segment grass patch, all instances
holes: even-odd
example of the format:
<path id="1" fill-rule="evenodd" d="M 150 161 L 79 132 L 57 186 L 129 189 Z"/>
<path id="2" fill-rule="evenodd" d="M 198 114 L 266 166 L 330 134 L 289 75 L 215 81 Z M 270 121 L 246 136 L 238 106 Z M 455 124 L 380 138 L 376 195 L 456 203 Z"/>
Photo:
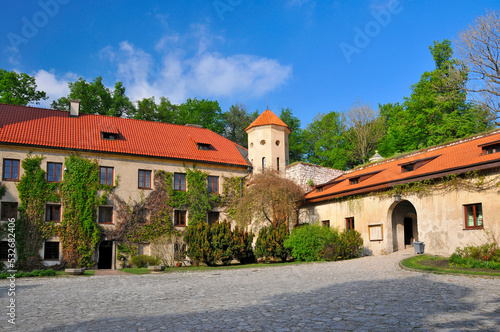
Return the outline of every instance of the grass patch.
<path id="1" fill-rule="evenodd" d="M 464 268 L 460 267 L 450 266 L 449 258 L 426 255 L 418 255 L 405 259 L 400 263 L 405 267 L 417 270 L 427 271 L 435 273 L 448 273 L 459 274 L 474 275 L 495 276 L 500 277 L 500 271 L 484 269 Z"/>
<path id="2" fill-rule="evenodd" d="M 125 268 L 119 270 L 121 271 L 133 274 L 140 275 L 145 274 L 149 274 L 152 272 L 147 268 Z"/>

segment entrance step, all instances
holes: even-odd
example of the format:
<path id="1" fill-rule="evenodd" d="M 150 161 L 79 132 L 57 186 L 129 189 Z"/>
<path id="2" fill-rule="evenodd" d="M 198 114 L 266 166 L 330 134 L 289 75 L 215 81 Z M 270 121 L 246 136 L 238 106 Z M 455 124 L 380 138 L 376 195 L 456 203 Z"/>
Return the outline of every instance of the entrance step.
<path id="1" fill-rule="evenodd" d="M 95 270 L 94 276 L 100 276 L 117 275 L 128 275 L 130 274 L 122 271 L 109 269 L 97 269 L 99 270 Z"/>

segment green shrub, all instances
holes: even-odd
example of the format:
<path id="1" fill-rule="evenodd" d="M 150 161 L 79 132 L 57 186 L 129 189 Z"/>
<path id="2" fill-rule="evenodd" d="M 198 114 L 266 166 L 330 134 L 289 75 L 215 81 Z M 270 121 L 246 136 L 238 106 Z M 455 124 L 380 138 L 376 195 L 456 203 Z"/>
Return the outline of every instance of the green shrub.
<path id="1" fill-rule="evenodd" d="M 150 266 L 156 265 L 160 265 L 160 259 L 157 257 L 155 257 L 147 255 L 137 255 L 133 257 L 132 256 L 131 263 L 133 264 L 138 268 L 144 268 Z"/>
<path id="2" fill-rule="evenodd" d="M 453 254 L 452 254 L 449 261 L 451 266 L 452 265 L 464 268 L 472 268 L 487 269 L 491 269 L 500 270 L 500 263 L 494 261 L 482 260 L 477 260 L 473 258 L 469 258 L 461 257 L 455 253 Z"/>
<path id="3" fill-rule="evenodd" d="M 289 232 L 286 225 L 284 223 L 278 227 L 269 226 L 261 228 L 259 235 L 256 242 L 255 255 L 256 258 L 262 258 L 266 261 L 269 261 L 271 259 L 280 260 L 284 262 L 291 253 L 290 249 L 285 248 L 284 244 L 289 236 Z"/>
<path id="4" fill-rule="evenodd" d="M 255 262 L 255 258 L 252 247 L 252 244 L 254 236 L 253 234 L 243 230 L 236 226 L 233 232 L 233 251 L 234 259 L 237 259 L 242 264 L 247 264 Z"/>
<path id="5" fill-rule="evenodd" d="M 38 277 L 53 276 L 57 275 L 55 271 L 51 269 L 40 269 L 38 270 L 34 270 L 31 272 L 17 271 L 19 272 L 15 273 L 15 278 L 32 277 Z M 5 272 L 0 274 L 0 279 L 6 279 L 6 278 L 11 276 L 11 274 L 7 272 Z"/>
<path id="6" fill-rule="evenodd" d="M 229 222 L 217 222 L 211 225 L 204 222 L 194 222 L 187 227 L 184 239 L 188 247 L 187 251 L 190 259 L 197 263 L 202 262 L 210 266 L 215 265 L 221 261 L 224 265 L 230 264 L 233 259 L 238 259 L 242 264 L 251 261 L 253 256 L 251 245 L 253 235 L 236 227 L 233 231 Z"/>
<path id="7" fill-rule="evenodd" d="M 312 261 L 325 260 L 326 258 L 320 254 L 325 247 L 325 245 L 337 242 L 339 238 L 338 230 L 322 226 L 316 225 L 311 225 L 307 224 L 294 229 L 289 237 L 285 242 L 285 247 L 291 250 L 291 253 L 294 258 L 299 261 Z"/>
<path id="8" fill-rule="evenodd" d="M 461 249 L 459 246 L 450 257 L 450 263 L 456 266 L 467 268 L 500 269 L 500 249 L 494 238 L 492 243 L 488 243 L 476 246 L 468 246 Z"/>
<path id="9" fill-rule="evenodd" d="M 320 257 L 325 260 L 332 261 L 355 258 L 358 257 L 361 250 L 361 246 L 363 245 L 363 241 L 360 233 L 354 230 L 345 230 L 337 234 L 338 238 L 333 243 L 327 243 L 323 249 L 320 253 Z"/>

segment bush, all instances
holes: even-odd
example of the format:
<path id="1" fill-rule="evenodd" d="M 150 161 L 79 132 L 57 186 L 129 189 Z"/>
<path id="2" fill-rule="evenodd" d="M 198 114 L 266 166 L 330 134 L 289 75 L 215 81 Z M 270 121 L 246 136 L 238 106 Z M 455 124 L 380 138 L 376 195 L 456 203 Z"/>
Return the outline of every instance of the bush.
<path id="1" fill-rule="evenodd" d="M 227 222 L 217 222 L 211 225 L 204 222 L 196 222 L 190 224 L 187 228 L 184 239 L 188 247 L 188 256 L 196 263 L 202 262 L 210 266 L 215 265 L 221 261 L 224 265 L 230 264 L 231 260 L 238 259 L 242 264 L 252 260 L 253 255 L 251 245 L 253 235 L 236 227 L 234 230 L 231 230 L 231 225 Z"/>
<path id="2" fill-rule="evenodd" d="M 291 253 L 290 249 L 285 248 L 284 244 L 289 236 L 289 232 L 286 225 L 283 224 L 278 227 L 269 226 L 261 228 L 259 235 L 256 242 L 255 257 L 259 258 L 263 258 L 265 261 L 269 261 L 271 259 L 280 260 L 284 262 Z"/>
<path id="3" fill-rule="evenodd" d="M 160 265 L 161 262 L 159 258 L 157 257 L 146 255 L 137 255 L 133 257 L 132 256 L 131 263 L 133 264 L 138 268 L 145 268 L 149 266 L 158 265 Z"/>
<path id="4" fill-rule="evenodd" d="M 358 257 L 361 250 L 361 246 L 363 245 L 363 241 L 360 233 L 354 230 L 344 230 L 338 234 L 338 239 L 331 243 L 326 244 L 324 248 L 320 253 L 320 257 L 325 260 L 332 261 L 355 258 Z"/>
<path id="5" fill-rule="evenodd" d="M 494 242 L 481 245 L 477 246 L 469 246 L 462 248 L 457 248 L 450 258 L 450 263 L 457 266 L 467 268 L 500 269 L 500 249 L 495 240 Z"/>
<path id="6" fill-rule="evenodd" d="M 57 275 L 55 271 L 51 269 L 41 269 L 37 270 L 33 270 L 32 272 L 28 272 L 20 271 L 16 273 L 15 274 L 15 278 L 32 277 L 38 277 L 53 276 Z M 5 272 L 0 274 L 0 279 L 5 279 L 11 276 L 11 274 L 7 272 Z"/>
<path id="7" fill-rule="evenodd" d="M 324 260 L 327 258 L 320 254 L 327 244 L 331 244 L 337 242 L 339 238 L 338 230 L 322 226 L 316 225 L 310 225 L 308 224 L 295 228 L 292 232 L 289 238 L 284 243 L 285 247 L 291 250 L 291 253 L 294 258 L 299 261 L 313 261 Z"/>

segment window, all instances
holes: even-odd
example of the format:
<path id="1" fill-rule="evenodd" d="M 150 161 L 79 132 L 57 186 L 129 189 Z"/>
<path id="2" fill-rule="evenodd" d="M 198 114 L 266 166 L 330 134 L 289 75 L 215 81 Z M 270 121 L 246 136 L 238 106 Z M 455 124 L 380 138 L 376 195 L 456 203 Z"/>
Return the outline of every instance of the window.
<path id="1" fill-rule="evenodd" d="M 102 224 L 112 224 L 113 222 L 113 217 L 112 219 L 113 213 L 113 208 L 111 207 L 99 207 L 99 223 Z"/>
<path id="2" fill-rule="evenodd" d="M 50 222 L 60 222 L 61 216 L 61 205 L 55 204 L 47 204 L 46 209 L 46 216 L 45 221 Z"/>
<path id="3" fill-rule="evenodd" d="M 321 186 L 316 188 L 317 192 L 323 192 L 324 188 L 325 187 Z"/>
<path id="4" fill-rule="evenodd" d="M 4 261 L 8 260 L 9 256 L 8 255 L 8 251 L 10 247 L 9 246 L 9 242 L 7 241 L 1 241 L 0 244 L 0 261 Z M 11 252 L 12 254 L 12 251 Z"/>
<path id="5" fill-rule="evenodd" d="M 59 242 L 45 242 L 44 251 L 44 260 L 59 260 Z"/>
<path id="6" fill-rule="evenodd" d="M 104 140 L 117 140 L 118 138 L 118 134 L 115 133 L 101 132 L 101 138 Z"/>
<path id="7" fill-rule="evenodd" d="M 279 156 L 277 159 L 277 170 L 279 173 L 280 168 L 279 170 Z"/>
<path id="8" fill-rule="evenodd" d="M 197 143 L 197 146 L 199 150 L 207 151 L 210 150 L 210 144 L 206 143 Z"/>
<path id="9" fill-rule="evenodd" d="M 330 220 L 325 220 L 321 221 L 322 226 L 326 227 L 330 227 Z"/>
<path id="10" fill-rule="evenodd" d="M 264 156 L 262 159 L 262 171 L 265 172 L 266 164 L 266 159 Z"/>
<path id="11" fill-rule="evenodd" d="M 211 193 L 218 193 L 219 191 L 218 185 L 219 183 L 219 177 L 213 176 L 208 176 L 208 192 Z"/>
<path id="12" fill-rule="evenodd" d="M 219 221 L 220 215 L 220 213 L 218 212 L 208 212 L 208 220 L 207 220 L 209 225 L 211 225 Z"/>
<path id="13" fill-rule="evenodd" d="M 354 184 L 358 184 L 359 183 L 359 179 L 361 178 L 357 177 L 355 178 L 353 178 L 349 180 L 349 184 L 354 185 Z"/>
<path id="14" fill-rule="evenodd" d="M 48 162 L 47 165 L 47 181 L 50 182 L 61 182 L 62 176 L 62 163 L 56 163 Z"/>
<path id="15" fill-rule="evenodd" d="M 402 171 L 405 172 L 409 172 L 414 171 L 414 168 L 415 164 L 409 164 L 407 165 L 403 165 L 402 167 Z"/>
<path id="16" fill-rule="evenodd" d="M 482 204 L 480 203 L 478 204 L 464 205 L 465 221 L 465 228 L 468 229 L 482 229 L 483 227 L 483 223 Z"/>
<path id="17" fill-rule="evenodd" d="M 100 184 L 103 185 L 108 185 L 112 186 L 113 184 L 113 167 L 100 167 Z"/>
<path id="18" fill-rule="evenodd" d="M 3 180 L 10 180 L 12 181 L 19 180 L 19 160 L 8 159 L 4 159 L 3 166 Z"/>
<path id="19" fill-rule="evenodd" d="M 151 189 L 151 171 L 147 170 L 139 170 L 138 185 L 139 189 Z"/>
<path id="20" fill-rule="evenodd" d="M 350 217 L 345 219 L 346 221 L 346 230 L 354 230 L 354 217 Z"/>
<path id="21" fill-rule="evenodd" d="M 491 142 L 484 144 L 480 145 L 480 146 L 482 149 L 482 154 L 484 155 L 496 153 L 500 152 L 500 141 L 494 141 L 496 142 Z"/>
<path id="22" fill-rule="evenodd" d="M 18 203 L 16 202 L 2 202 L 1 205 L 1 220 L 17 219 L 18 207 Z"/>
<path id="23" fill-rule="evenodd" d="M 181 191 L 186 191 L 186 175 L 183 173 L 174 173 L 174 190 Z"/>
<path id="24" fill-rule="evenodd" d="M 174 226 L 177 226 L 182 227 L 186 226 L 186 211 L 182 210 L 178 210 L 174 211 Z"/>

